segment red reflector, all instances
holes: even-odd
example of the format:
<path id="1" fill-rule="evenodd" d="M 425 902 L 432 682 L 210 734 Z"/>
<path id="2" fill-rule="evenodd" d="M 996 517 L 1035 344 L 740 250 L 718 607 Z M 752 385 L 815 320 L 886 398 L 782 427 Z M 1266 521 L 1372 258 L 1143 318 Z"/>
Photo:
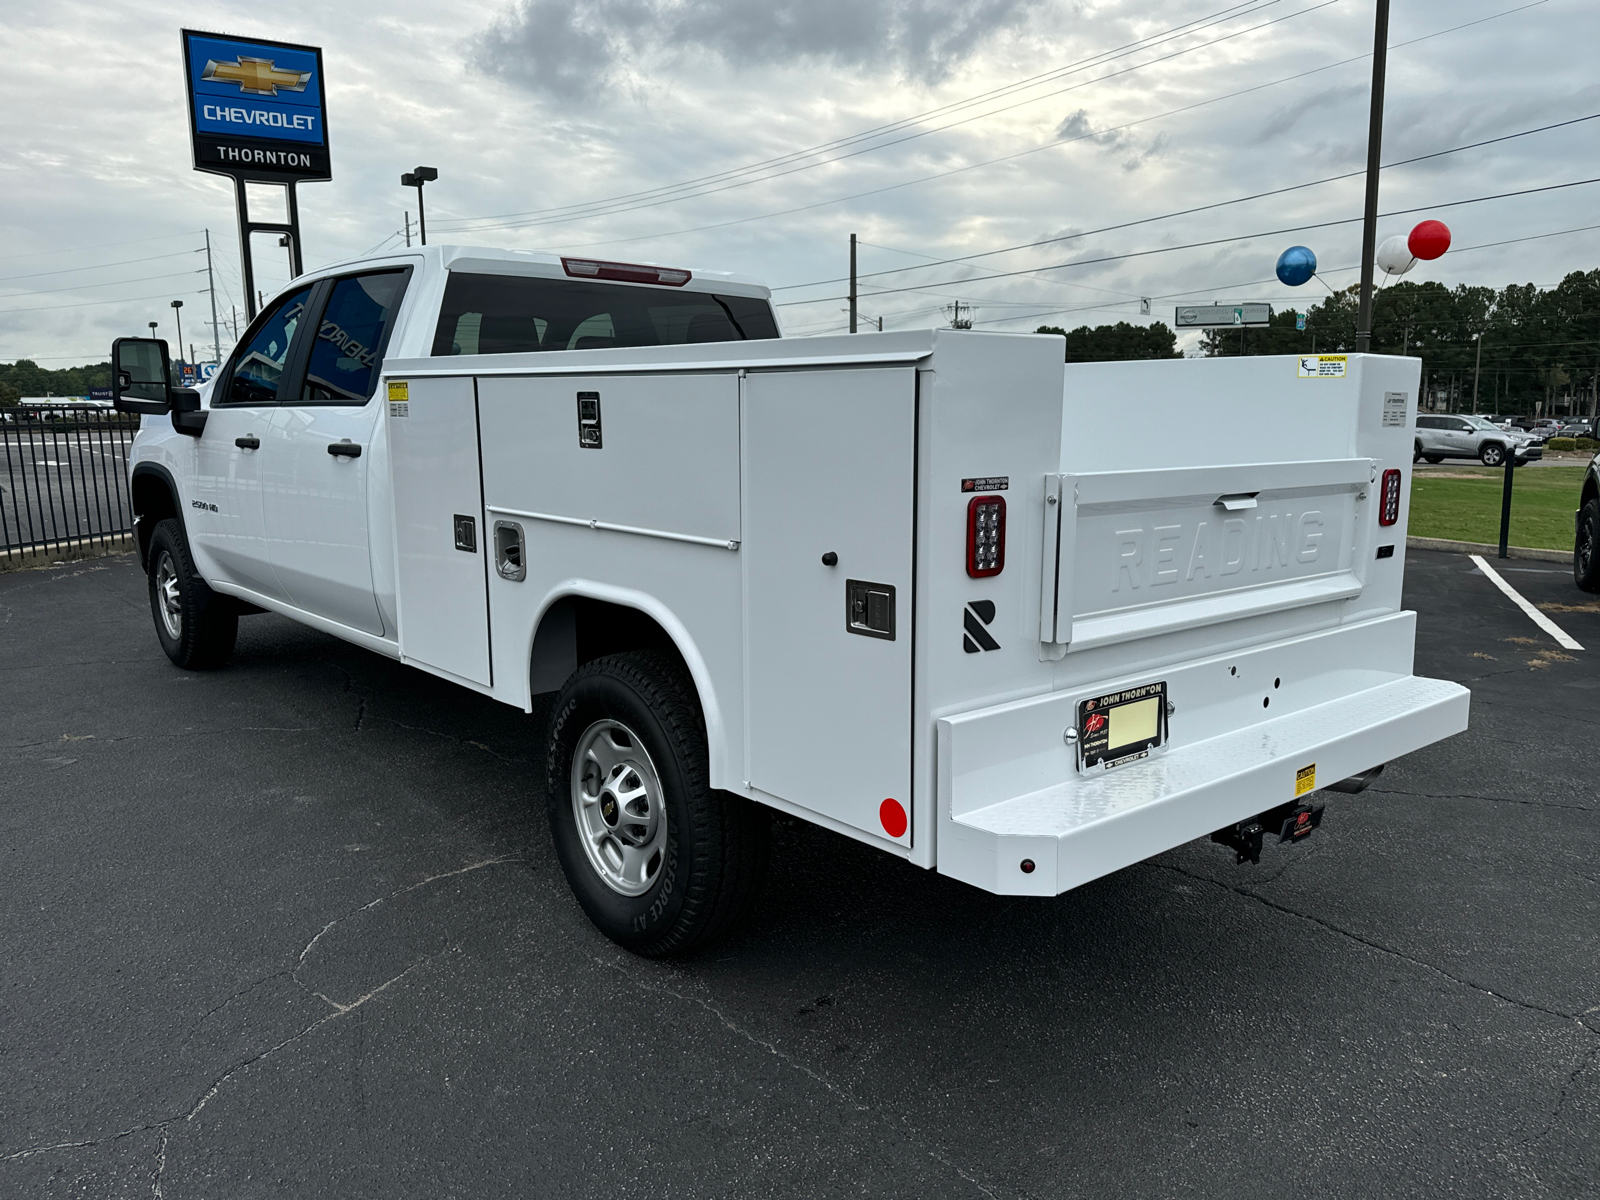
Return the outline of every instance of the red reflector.
<path id="1" fill-rule="evenodd" d="M 890 798 L 884 800 L 880 806 L 880 822 L 890 837 L 898 839 L 905 834 L 908 823 L 907 815 L 903 806 L 896 799 Z"/>
<path id="2" fill-rule="evenodd" d="M 1381 484 L 1379 522 L 1380 526 L 1391 526 L 1397 523 L 1400 509 L 1402 472 L 1397 469 L 1388 469 L 1383 474 Z"/>
<path id="3" fill-rule="evenodd" d="M 996 495 L 976 496 L 969 502 L 967 538 L 967 572 L 970 577 L 980 578 L 998 575 L 1003 570 L 1005 559 L 1006 502 L 1003 497 Z"/>
<path id="4" fill-rule="evenodd" d="M 588 260 L 562 257 L 562 264 L 567 275 L 576 278 L 602 279 L 671 286 L 683 286 L 693 277 L 689 270 L 595 260 Z"/>

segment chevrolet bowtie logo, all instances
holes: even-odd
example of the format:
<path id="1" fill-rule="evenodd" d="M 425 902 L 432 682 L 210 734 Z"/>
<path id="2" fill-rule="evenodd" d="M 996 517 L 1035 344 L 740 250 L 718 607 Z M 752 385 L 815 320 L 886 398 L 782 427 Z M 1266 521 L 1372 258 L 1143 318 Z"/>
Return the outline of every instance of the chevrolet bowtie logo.
<path id="1" fill-rule="evenodd" d="M 236 82 L 244 94 L 275 96 L 280 89 L 302 93 L 311 77 L 311 72 L 300 72 L 275 68 L 274 60 L 240 55 L 232 64 L 208 60 L 202 75 L 203 81 Z"/>

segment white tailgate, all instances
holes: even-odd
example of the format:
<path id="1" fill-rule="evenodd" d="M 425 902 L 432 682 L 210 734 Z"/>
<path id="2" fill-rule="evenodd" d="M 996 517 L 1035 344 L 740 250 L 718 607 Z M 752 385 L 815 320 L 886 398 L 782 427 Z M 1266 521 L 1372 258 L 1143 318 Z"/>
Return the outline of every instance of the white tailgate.
<path id="1" fill-rule="evenodd" d="M 1083 649 L 1358 595 L 1363 587 L 1365 510 L 1377 464 L 1366 458 L 1054 475 L 1047 482 L 1041 640 Z"/>

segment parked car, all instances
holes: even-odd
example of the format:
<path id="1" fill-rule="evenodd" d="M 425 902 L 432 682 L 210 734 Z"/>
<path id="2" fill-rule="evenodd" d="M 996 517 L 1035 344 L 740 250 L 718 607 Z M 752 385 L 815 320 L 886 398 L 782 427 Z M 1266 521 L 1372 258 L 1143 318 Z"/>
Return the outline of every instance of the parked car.
<path id="1" fill-rule="evenodd" d="M 1600 593 L 1600 529 L 1600 453 L 1589 462 L 1581 488 L 1579 506 L 1575 514 L 1574 579 L 1580 589 L 1593 593 Z"/>
<path id="2" fill-rule="evenodd" d="M 1591 438 L 1595 436 L 1595 421 L 1591 418 L 1569 421 L 1561 426 L 1558 432 L 1554 436 Z"/>
<path id="3" fill-rule="evenodd" d="M 1424 459 L 1430 463 L 1438 463 L 1447 458 L 1474 458 L 1493 468 L 1504 464 L 1507 453 L 1513 454 L 1515 463 L 1520 465 L 1543 456 L 1543 439 L 1514 429 L 1501 429 L 1483 416 L 1451 415 L 1419 415 L 1416 420 L 1413 461 Z"/>

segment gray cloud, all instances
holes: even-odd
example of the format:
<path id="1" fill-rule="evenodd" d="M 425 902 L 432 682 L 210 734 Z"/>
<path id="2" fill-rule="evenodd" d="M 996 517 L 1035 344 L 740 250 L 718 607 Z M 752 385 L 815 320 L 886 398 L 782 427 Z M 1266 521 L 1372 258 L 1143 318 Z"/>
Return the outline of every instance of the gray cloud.
<path id="1" fill-rule="evenodd" d="M 854 0 L 636 0 L 520 0 L 474 40 L 474 59 L 479 68 L 544 94 L 570 98 L 596 95 L 631 71 L 645 74 L 680 52 L 707 51 L 735 66 L 777 64 L 806 60 L 840 66 L 886 68 L 923 80 L 939 80 L 988 38 L 1019 26 L 1040 0 L 889 0 L 877 3 Z"/>

